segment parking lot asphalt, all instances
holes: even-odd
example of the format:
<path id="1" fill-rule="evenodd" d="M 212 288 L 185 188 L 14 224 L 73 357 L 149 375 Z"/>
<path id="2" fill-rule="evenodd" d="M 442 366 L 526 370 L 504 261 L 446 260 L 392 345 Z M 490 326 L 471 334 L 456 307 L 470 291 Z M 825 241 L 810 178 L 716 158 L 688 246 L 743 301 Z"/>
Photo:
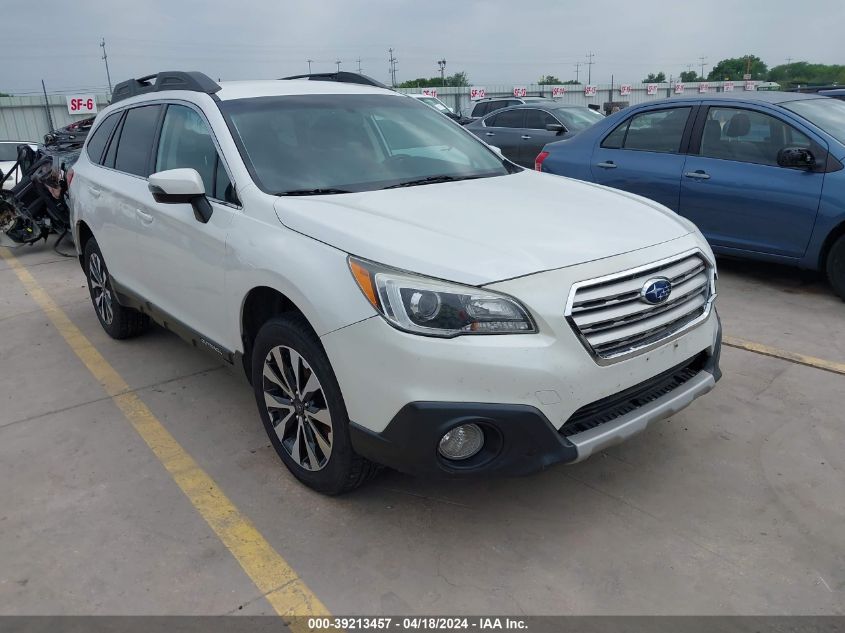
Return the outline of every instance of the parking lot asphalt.
<path id="1" fill-rule="evenodd" d="M 628 442 L 580 464 L 556 467 L 531 478 L 433 482 L 386 471 L 359 492 L 327 499 L 299 485 L 282 466 L 262 429 L 249 386 L 219 363 L 160 328 L 132 341 L 113 341 L 99 328 L 78 262 L 37 245 L 0 260 L 0 614 L 255 614 L 280 612 L 259 580 L 286 574 L 310 590 L 333 614 L 845 614 L 845 413 L 841 404 L 845 375 L 733 347 L 722 350 L 723 379 L 710 395 Z M 728 337 L 845 364 L 845 305 L 816 277 L 781 267 L 721 260 L 718 307 Z M 55 322 L 63 314 L 128 386 L 130 393 L 229 502 L 223 524 L 215 523 L 175 469 L 96 379 Z M 56 307 L 48 315 L 20 278 L 27 271 Z M 240 520 L 255 530 L 241 543 L 225 541 L 227 523 Z M 247 556 L 258 544 L 279 558 Z"/>

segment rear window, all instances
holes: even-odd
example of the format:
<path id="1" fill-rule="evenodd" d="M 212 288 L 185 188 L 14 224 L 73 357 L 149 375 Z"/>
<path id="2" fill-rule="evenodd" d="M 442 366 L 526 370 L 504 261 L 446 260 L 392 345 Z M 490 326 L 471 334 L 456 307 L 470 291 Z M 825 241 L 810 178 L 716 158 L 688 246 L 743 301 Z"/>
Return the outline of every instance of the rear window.
<path id="1" fill-rule="evenodd" d="M 149 166 L 151 149 L 161 106 L 155 105 L 134 108 L 128 111 L 121 132 L 115 160 L 115 169 L 132 174 L 144 177 L 148 177 L 150 173 Z"/>
<path id="2" fill-rule="evenodd" d="M 0 143 L 0 161 L 17 161 L 17 149 L 18 143 Z"/>
<path id="3" fill-rule="evenodd" d="M 102 158 L 105 147 L 111 134 L 118 122 L 122 113 L 118 112 L 110 115 L 100 124 L 89 139 L 86 148 L 89 158 L 95 163 L 102 164 Z"/>

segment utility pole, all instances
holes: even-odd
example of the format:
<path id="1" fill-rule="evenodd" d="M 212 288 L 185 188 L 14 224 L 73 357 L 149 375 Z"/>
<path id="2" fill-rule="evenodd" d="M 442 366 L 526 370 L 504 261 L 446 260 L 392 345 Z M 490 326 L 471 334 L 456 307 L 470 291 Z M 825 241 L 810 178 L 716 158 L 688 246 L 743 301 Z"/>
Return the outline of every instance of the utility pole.
<path id="1" fill-rule="evenodd" d="M 45 110 L 47 118 L 50 131 L 52 131 L 54 128 L 53 122 L 50 110 L 49 101 L 47 96 L 45 84 L 43 79 L 41 80 L 45 103 Z"/>
<path id="2" fill-rule="evenodd" d="M 575 68 L 576 78 L 575 77 L 576 83 L 580 83 L 579 80 L 579 76 L 580 66 L 584 63 L 579 61 L 574 64 Z"/>
<path id="3" fill-rule="evenodd" d="M 396 64 L 398 60 L 394 55 L 394 50 L 391 48 L 389 48 L 389 70 L 391 77 L 391 84 L 394 88 L 396 85 Z"/>
<path id="4" fill-rule="evenodd" d="M 336 60 L 337 70 L 338 74 L 340 72 L 340 68 L 342 61 L 343 60 Z"/>
<path id="5" fill-rule="evenodd" d="M 361 60 L 360 56 L 357 60 L 358 72 L 360 74 L 362 74 Z"/>
<path id="6" fill-rule="evenodd" d="M 701 71 L 700 76 L 703 81 L 704 78 L 704 73 L 705 63 L 707 58 L 704 56 L 700 56 L 699 59 L 701 67 Z"/>
<path id="7" fill-rule="evenodd" d="M 310 75 L 312 72 L 312 62 L 315 61 L 311 59 L 307 59 L 308 69 L 308 74 Z"/>
<path id="8" fill-rule="evenodd" d="M 591 68 L 594 62 L 593 61 L 594 54 L 593 52 L 589 52 L 586 56 L 588 60 L 587 62 L 588 68 L 588 85 L 591 85 Z"/>
<path id="9" fill-rule="evenodd" d="M 445 59 L 442 59 L 437 61 L 438 65 L 440 69 L 441 79 L 441 85 L 445 87 L 445 73 L 446 63 L 447 63 Z"/>
<path id="10" fill-rule="evenodd" d="M 106 71 L 110 97 L 112 92 L 112 85 L 110 77 L 110 73 L 107 58 L 106 43 L 103 37 L 101 40 L 100 46 L 102 49 L 102 58 L 105 64 Z"/>

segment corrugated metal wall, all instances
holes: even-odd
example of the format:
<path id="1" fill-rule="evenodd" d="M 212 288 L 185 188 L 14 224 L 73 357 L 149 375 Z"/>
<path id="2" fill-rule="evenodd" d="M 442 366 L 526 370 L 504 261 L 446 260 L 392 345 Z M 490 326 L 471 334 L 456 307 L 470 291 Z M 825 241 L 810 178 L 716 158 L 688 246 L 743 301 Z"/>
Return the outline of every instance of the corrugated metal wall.
<path id="1" fill-rule="evenodd" d="M 50 131 L 44 96 L 22 96 L 20 97 L 0 97 L 0 140 L 8 140 L 38 142 L 42 142 L 45 134 Z M 68 111 L 66 97 L 62 95 L 48 95 L 50 114 L 55 128 L 62 127 L 74 121 L 86 118 L 91 115 L 70 115 Z M 99 110 L 108 104 L 108 95 L 95 95 Z"/>
<path id="2" fill-rule="evenodd" d="M 566 92 L 559 100 L 564 103 L 583 105 L 595 104 L 600 105 L 610 101 L 626 101 L 633 105 L 664 98 L 676 96 L 670 83 L 659 83 L 656 95 L 647 95 L 647 84 L 632 84 L 632 93 L 624 97 L 620 95 L 620 84 L 598 84 L 596 97 L 585 97 L 584 86 L 572 85 L 565 86 Z M 452 108 L 467 115 L 472 111 L 472 104 L 469 94 L 469 88 L 463 87 L 459 88 L 440 87 L 436 88 L 438 98 Z M 488 97 L 497 97 L 512 96 L 514 85 L 484 85 Z M 551 97 L 552 86 L 529 85 L 523 84 L 527 91 L 527 96 L 540 96 Z M 698 93 L 700 84 L 696 83 L 686 83 L 684 92 L 687 96 Z M 722 91 L 725 82 L 707 82 L 709 91 L 714 92 Z M 423 90 L 418 88 L 398 89 L 402 93 L 419 93 Z M 733 82 L 735 91 L 741 92 L 744 86 L 743 82 Z"/>

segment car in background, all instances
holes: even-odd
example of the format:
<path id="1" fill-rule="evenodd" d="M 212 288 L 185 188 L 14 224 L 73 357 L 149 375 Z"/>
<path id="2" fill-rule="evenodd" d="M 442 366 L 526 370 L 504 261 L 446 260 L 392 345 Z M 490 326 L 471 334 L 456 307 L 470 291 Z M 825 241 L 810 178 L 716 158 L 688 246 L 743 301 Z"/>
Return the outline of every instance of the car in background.
<path id="1" fill-rule="evenodd" d="M 16 165 L 18 158 L 18 147 L 21 145 L 27 145 L 36 151 L 37 144 L 27 141 L 10 141 L 0 141 L 0 179 L 2 179 L 2 189 L 11 189 L 20 182 L 21 174 L 21 170 Z M 15 173 L 10 173 L 11 169 Z"/>
<path id="2" fill-rule="evenodd" d="M 533 167 L 535 158 L 547 143 L 568 138 L 590 127 L 604 118 L 601 114 L 584 106 L 566 105 L 557 102 L 535 101 L 525 105 L 520 105 L 498 110 L 467 125 L 467 129 L 487 143 L 500 149 L 505 157 L 522 166 Z"/>
<path id="3" fill-rule="evenodd" d="M 497 98 L 486 98 L 475 101 L 469 119 L 476 120 L 498 110 L 508 107 L 526 104 L 535 104 L 538 102 L 544 102 L 555 103 L 553 99 L 541 97 L 501 97 Z"/>
<path id="4" fill-rule="evenodd" d="M 418 93 L 411 93 L 406 96 L 408 96 L 415 99 L 432 108 L 451 119 L 463 125 L 468 123 L 472 120 L 456 112 L 436 97 Z"/>
<path id="5" fill-rule="evenodd" d="M 93 124 L 95 117 L 88 118 L 75 121 L 63 127 L 52 131 L 44 136 L 44 142 L 45 146 L 62 150 L 78 149 L 81 148 Z"/>
<path id="6" fill-rule="evenodd" d="M 536 159 L 536 170 L 593 182 L 644 196 L 668 207 L 698 225 L 716 253 L 772 261 L 825 272 L 836 294 L 845 297 L 845 103 L 822 96 L 789 92 L 758 92 L 733 95 L 729 93 L 668 99 L 636 106 L 615 114 L 571 139 L 549 144 Z"/>
<path id="7" fill-rule="evenodd" d="M 837 89 L 822 90 L 817 93 L 820 95 L 825 96 L 845 101 L 845 88 L 839 88 Z"/>

